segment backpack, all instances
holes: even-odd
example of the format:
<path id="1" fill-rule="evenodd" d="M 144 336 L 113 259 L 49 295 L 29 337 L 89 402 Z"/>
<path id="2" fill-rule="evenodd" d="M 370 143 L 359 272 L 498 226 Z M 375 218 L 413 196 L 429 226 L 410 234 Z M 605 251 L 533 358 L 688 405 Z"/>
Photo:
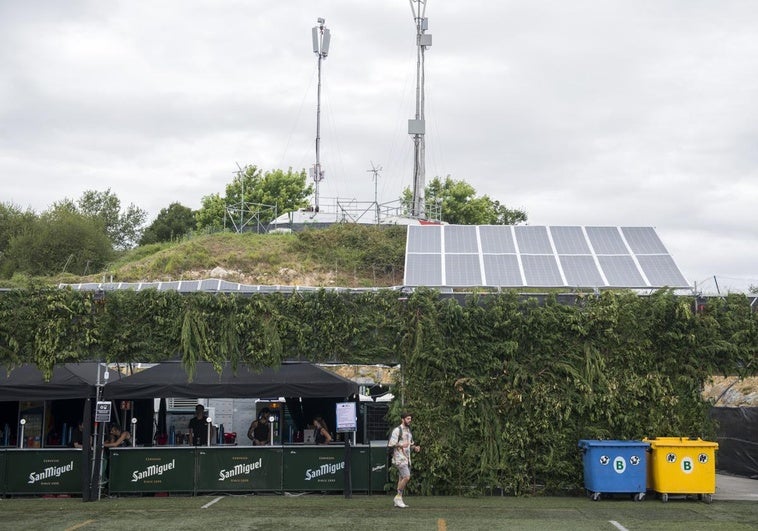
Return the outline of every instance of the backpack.
<path id="1" fill-rule="evenodd" d="M 390 446 L 388 441 L 387 452 L 387 456 L 390 460 L 394 457 L 395 446 Z M 403 437 L 402 426 L 398 426 L 398 427 L 394 429 L 399 429 L 398 443 L 401 443 Z M 390 441 L 392 437 L 391 435 L 390 439 Z M 394 430 L 393 428 L 393 432 L 394 434 Z"/>

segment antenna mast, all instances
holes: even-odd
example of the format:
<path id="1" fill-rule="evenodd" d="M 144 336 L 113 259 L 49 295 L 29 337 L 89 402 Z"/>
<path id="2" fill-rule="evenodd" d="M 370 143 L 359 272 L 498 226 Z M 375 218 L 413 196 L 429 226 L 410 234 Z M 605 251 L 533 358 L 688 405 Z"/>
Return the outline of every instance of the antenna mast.
<path id="1" fill-rule="evenodd" d="M 413 203 L 411 207 L 411 217 L 426 218 L 424 200 L 425 174 L 425 144 L 424 83 L 425 79 L 424 62 L 425 49 L 432 45 L 432 35 L 426 33 L 428 26 L 428 20 L 425 16 L 427 0 L 409 0 L 416 27 L 417 55 L 416 88 L 416 101 L 415 118 L 408 121 L 408 133 L 413 137 L 414 147 L 413 192 Z"/>
<path id="2" fill-rule="evenodd" d="M 310 172 L 311 176 L 315 183 L 314 204 L 316 213 L 319 211 L 319 184 L 324 176 L 320 161 L 320 124 L 321 90 L 321 63 L 328 55 L 330 39 L 330 30 L 325 27 L 325 18 L 317 18 L 318 25 L 312 28 L 312 34 L 313 52 L 318 56 L 318 78 L 317 101 L 316 138 L 315 144 L 316 158 L 315 163 Z"/>
<path id="3" fill-rule="evenodd" d="M 372 173 L 375 186 L 374 195 L 374 200 L 376 221 L 377 225 L 380 221 L 380 216 L 378 198 L 378 182 L 379 172 L 383 169 L 382 166 L 376 167 L 372 161 L 370 161 L 371 165 L 371 169 L 366 171 Z"/>

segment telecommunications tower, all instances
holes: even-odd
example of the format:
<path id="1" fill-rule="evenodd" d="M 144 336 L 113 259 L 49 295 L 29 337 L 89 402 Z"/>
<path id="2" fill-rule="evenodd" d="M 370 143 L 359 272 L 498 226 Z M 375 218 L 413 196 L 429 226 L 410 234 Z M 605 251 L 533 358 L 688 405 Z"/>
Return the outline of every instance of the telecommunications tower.
<path id="1" fill-rule="evenodd" d="M 425 139 L 424 92 L 424 60 L 425 50 L 432 45 L 432 35 L 426 33 L 428 26 L 428 20 L 425 15 L 427 0 L 409 0 L 413 15 L 416 28 L 417 60 L 416 79 L 416 101 L 415 118 L 408 121 L 408 133 L 412 136 L 414 144 L 413 193 L 413 203 L 411 209 L 411 217 L 426 218 L 424 199 L 425 177 Z"/>
<path id="2" fill-rule="evenodd" d="M 315 211 L 319 212 L 319 183 L 323 180 L 324 172 L 321 166 L 320 157 L 320 128 L 321 84 L 321 63 L 328 55 L 330 39 L 330 30 L 325 27 L 325 18 L 317 18 L 318 25 L 312 28 L 312 34 L 313 52 L 318 56 L 318 77 L 317 100 L 316 138 L 315 144 L 316 160 L 310 171 L 310 175 L 315 184 L 314 203 Z"/>

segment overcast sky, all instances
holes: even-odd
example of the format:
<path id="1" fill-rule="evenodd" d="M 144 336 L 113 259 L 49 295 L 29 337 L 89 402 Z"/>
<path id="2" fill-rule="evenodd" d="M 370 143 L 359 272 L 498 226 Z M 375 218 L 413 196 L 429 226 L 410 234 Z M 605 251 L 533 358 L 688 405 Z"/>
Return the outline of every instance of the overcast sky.
<path id="1" fill-rule="evenodd" d="M 241 0 L 0 0 L 0 201 L 39 211 L 66 197 L 76 200 L 84 190 L 112 190 L 125 206 L 132 202 L 153 216 L 174 201 L 198 209 L 203 196 L 223 192 L 238 164 L 255 164 L 264 170 L 309 167 L 315 160 L 317 58 L 311 47 L 311 29 L 322 16 L 332 33 L 331 51 L 323 64 L 321 158 L 327 176 L 321 185 L 322 204 L 335 197 L 374 200 L 371 164 L 379 167 L 378 200 L 395 200 L 412 181 L 413 146 L 406 127 L 415 110 L 415 28 L 408 0 L 299 0 L 260 2 Z M 756 0 L 498 0 L 428 0 L 426 10 L 433 44 L 426 54 L 427 179 L 447 176 L 472 183 L 478 194 L 527 211 L 531 225 L 612 225 L 654 226 L 689 282 L 712 294 L 716 289 L 738 291 L 758 283 L 758 8 Z"/>

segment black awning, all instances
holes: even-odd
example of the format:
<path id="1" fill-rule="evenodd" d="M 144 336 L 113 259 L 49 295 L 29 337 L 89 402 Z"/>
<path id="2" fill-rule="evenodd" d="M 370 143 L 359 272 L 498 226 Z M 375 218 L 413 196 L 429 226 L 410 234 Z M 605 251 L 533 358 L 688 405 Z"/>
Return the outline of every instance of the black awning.
<path id="1" fill-rule="evenodd" d="M 86 398 L 94 396 L 99 364 L 95 362 L 86 362 L 82 363 L 68 363 L 56 365 L 49 381 L 45 380 L 43 374 L 35 365 L 29 364 L 22 365 L 9 371 L 0 369 L 0 401 L 39 400 L 70 399 Z"/>
<path id="2" fill-rule="evenodd" d="M 298 397 L 309 398 L 322 397 L 343 398 L 358 393 L 359 385 L 310 363 L 285 363 L 277 368 L 263 368 L 257 371 L 240 364 L 234 372 L 229 362 L 225 364 L 221 373 L 217 372 L 213 365 L 207 362 L 198 363 L 191 381 L 181 362 L 163 362 L 136 374 L 108 384 L 104 389 L 104 399 L 170 398 L 231 398 Z"/>

